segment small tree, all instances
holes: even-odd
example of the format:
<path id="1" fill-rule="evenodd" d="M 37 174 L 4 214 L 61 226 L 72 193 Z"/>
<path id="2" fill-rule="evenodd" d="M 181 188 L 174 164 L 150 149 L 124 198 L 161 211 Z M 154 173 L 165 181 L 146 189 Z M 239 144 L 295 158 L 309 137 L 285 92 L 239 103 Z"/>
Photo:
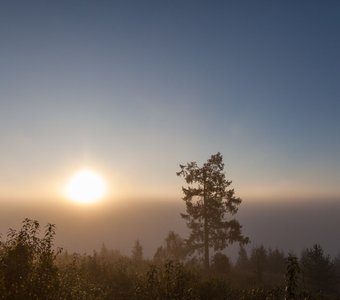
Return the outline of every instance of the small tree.
<path id="1" fill-rule="evenodd" d="M 267 267 L 269 272 L 273 274 L 273 273 L 280 274 L 284 274 L 286 269 L 286 260 L 285 253 L 276 248 L 276 249 L 273 250 L 269 248 L 268 250 L 267 257 Z"/>
<path id="2" fill-rule="evenodd" d="M 160 246 L 157 250 L 154 256 L 154 259 L 159 262 L 165 262 L 166 260 L 183 261 L 185 258 L 187 254 L 187 248 L 184 239 L 178 234 L 173 231 L 169 231 L 168 235 L 167 236 L 164 241 L 164 245 Z"/>
<path id="3" fill-rule="evenodd" d="M 315 295 L 319 295 L 331 294 L 335 292 L 336 288 L 336 276 L 334 264 L 332 262 L 330 256 L 325 254 L 321 246 L 316 243 L 312 248 L 306 249 L 302 252 L 301 259 L 301 268 L 303 275 L 305 285 L 309 292 Z"/>
<path id="4" fill-rule="evenodd" d="M 236 262 L 235 267 L 239 270 L 245 271 L 245 270 L 249 269 L 249 260 L 247 252 L 244 246 L 242 244 L 239 248 L 237 261 Z"/>
<path id="5" fill-rule="evenodd" d="M 132 255 L 131 257 L 134 262 L 138 263 L 142 262 L 143 258 L 143 248 L 139 241 L 140 240 L 136 240 L 134 246 L 132 250 Z"/>
<path id="6" fill-rule="evenodd" d="M 262 284 L 263 282 L 263 277 L 265 270 L 267 266 L 267 251 L 263 245 L 262 245 L 252 249 L 250 257 L 250 265 L 252 269 L 255 274 L 255 277 L 258 284 Z"/>
<path id="7" fill-rule="evenodd" d="M 228 189 L 232 182 L 226 179 L 224 171 L 224 166 L 222 154 L 218 153 L 211 156 L 203 166 L 199 167 L 196 162 L 191 162 L 186 165 L 180 165 L 180 171 L 176 173 L 179 176 L 183 177 L 189 186 L 182 188 L 184 195 L 183 199 L 186 205 L 186 214 L 180 214 L 186 221 L 191 233 L 188 240 L 188 244 L 191 250 L 204 252 L 204 265 L 207 270 L 209 267 L 209 249 L 212 247 L 215 251 L 222 250 L 227 247 L 230 243 L 237 242 L 244 244 L 248 243 L 248 238 L 243 236 L 241 230 L 242 227 L 236 219 L 226 220 L 226 214 L 234 215 L 237 211 L 242 199 L 235 197 L 234 189 Z"/>
<path id="8" fill-rule="evenodd" d="M 285 300 L 294 300 L 298 298 L 298 285 L 300 269 L 298 261 L 298 258 L 292 254 L 289 254 L 287 261 L 286 275 Z"/>

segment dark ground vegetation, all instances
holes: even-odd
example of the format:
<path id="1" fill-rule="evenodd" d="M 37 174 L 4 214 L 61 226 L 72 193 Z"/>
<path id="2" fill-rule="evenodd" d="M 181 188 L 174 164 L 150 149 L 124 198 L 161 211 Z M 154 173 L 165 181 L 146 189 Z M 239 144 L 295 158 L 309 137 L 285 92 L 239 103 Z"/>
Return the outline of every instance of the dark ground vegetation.
<path id="1" fill-rule="evenodd" d="M 253 248 L 249 254 L 241 246 L 237 261 L 233 264 L 225 254 L 218 252 L 213 255 L 209 271 L 204 270 L 200 257 L 186 256 L 184 239 L 171 231 L 155 254 L 154 259 L 144 259 L 142 244 L 137 240 L 129 257 L 125 256 L 116 251 L 107 249 L 103 244 L 101 250 L 90 255 L 70 254 L 54 247 L 55 227 L 49 224 L 42 231 L 38 222 L 25 219 L 20 230 L 10 229 L 0 244 L 0 299 L 12 300 L 19 299 L 129 299 L 153 300 L 230 299 L 278 300 L 283 299 L 339 299 L 340 295 L 340 258 L 332 259 L 323 252 L 321 246 L 317 245 L 303 251 L 300 259 L 292 255 L 287 256 L 277 249 L 268 249 L 263 246 Z"/>

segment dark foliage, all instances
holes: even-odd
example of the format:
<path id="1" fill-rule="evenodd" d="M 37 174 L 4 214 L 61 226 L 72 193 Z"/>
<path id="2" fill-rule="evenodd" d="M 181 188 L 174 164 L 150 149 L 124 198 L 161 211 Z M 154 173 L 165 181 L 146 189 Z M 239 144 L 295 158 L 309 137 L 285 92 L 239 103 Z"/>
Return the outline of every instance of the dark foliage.
<path id="1" fill-rule="evenodd" d="M 2 293 L 1 295 L 3 299 L 55 299 L 60 285 L 57 268 L 54 262 L 55 258 L 59 251 L 53 249 L 53 244 L 55 233 L 55 226 L 51 224 L 47 224 L 43 237 L 39 236 L 40 227 L 39 222 L 25 218 L 20 231 L 9 229 L 6 241 L 1 243 L 0 262 L 0 275 L 2 286 Z"/>
<path id="2" fill-rule="evenodd" d="M 298 290 L 299 285 L 299 281 L 300 269 L 297 257 L 291 254 L 288 255 L 287 262 L 286 283 L 286 289 L 285 287 L 286 295 L 286 300 L 295 300 L 299 298 L 299 288 Z"/>
<path id="3" fill-rule="evenodd" d="M 186 213 L 180 215 L 186 220 L 187 225 L 191 232 L 188 241 L 188 245 L 192 252 L 204 252 L 204 265 L 207 270 L 209 267 L 209 249 L 212 248 L 216 251 L 224 250 L 230 243 L 237 242 L 244 244 L 248 243 L 248 239 L 242 235 L 241 226 L 237 220 L 233 219 L 226 219 L 227 215 L 235 215 L 241 202 L 240 198 L 235 196 L 234 189 L 228 189 L 232 182 L 226 179 L 222 154 L 218 153 L 211 156 L 203 166 L 199 167 L 196 162 L 191 162 L 186 165 L 180 165 L 180 170 L 177 175 L 183 177 L 188 186 L 182 188 L 184 195 L 183 199 L 186 205 Z"/>
<path id="4" fill-rule="evenodd" d="M 178 234 L 173 231 L 170 231 L 164 241 L 164 244 L 158 248 L 154 256 L 154 260 L 159 263 L 163 263 L 168 260 L 179 261 L 177 262 L 184 261 L 187 256 L 188 252 L 188 249 L 186 244 L 183 238 Z"/>
<path id="5" fill-rule="evenodd" d="M 224 253 L 217 252 L 213 257 L 209 273 L 194 259 L 182 262 L 178 259 L 161 261 L 148 261 L 143 258 L 141 245 L 136 241 L 131 257 L 121 255 L 118 251 L 110 250 L 103 245 L 100 251 L 89 255 L 69 254 L 54 248 L 53 243 L 55 232 L 55 225 L 48 224 L 41 235 L 39 222 L 26 219 L 19 231 L 9 230 L 6 240 L 0 243 L 0 299 L 8 300 L 39 299 L 62 300 L 97 300 L 102 299 L 135 300 L 267 300 L 338 299 L 340 293 L 335 290 L 338 283 L 333 271 L 337 270 L 338 260 L 331 261 L 323 252 L 320 246 L 305 250 L 300 261 L 295 257 L 289 256 L 287 262 L 287 270 L 282 270 L 283 253 L 277 250 L 266 249 L 264 246 L 254 247 L 249 258 L 246 250 L 241 247 L 235 267 Z M 170 252 L 177 253 L 174 241 L 182 241 L 179 236 L 170 232 L 163 247 L 168 247 Z M 282 277 L 287 280 L 272 279 Z M 324 289 L 320 294 L 320 286 Z"/>
<path id="6" fill-rule="evenodd" d="M 301 259 L 301 266 L 304 286 L 308 292 L 314 295 L 319 295 L 320 298 L 324 296 L 332 295 L 336 292 L 337 286 L 337 282 L 335 266 L 331 260 L 330 256 L 325 254 L 321 246 L 317 244 L 312 247 L 313 248 L 306 249 L 302 252 Z"/>

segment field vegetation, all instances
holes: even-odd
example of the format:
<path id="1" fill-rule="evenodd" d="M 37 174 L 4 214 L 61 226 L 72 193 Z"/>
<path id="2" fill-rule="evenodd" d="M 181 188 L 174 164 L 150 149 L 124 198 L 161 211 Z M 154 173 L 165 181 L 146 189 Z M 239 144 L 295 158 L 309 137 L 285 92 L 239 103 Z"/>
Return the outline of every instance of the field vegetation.
<path id="1" fill-rule="evenodd" d="M 157 250 L 152 259 L 144 259 L 142 243 L 136 241 L 130 255 L 124 255 L 103 245 L 100 251 L 94 251 L 91 255 L 87 254 L 68 253 L 54 246 L 55 226 L 48 224 L 43 230 L 38 221 L 25 219 L 20 230 L 10 229 L 0 244 L 0 299 L 12 300 L 21 299 L 98 299 L 185 300 L 241 299 L 245 300 L 314 299 L 339 299 L 340 291 L 340 258 L 332 259 L 325 253 L 320 245 L 316 245 L 303 251 L 299 259 L 293 255 L 288 255 L 277 249 L 269 249 L 263 246 L 254 247 L 249 253 L 241 246 L 235 264 L 222 252 L 216 252 L 212 257 L 210 268 L 206 270 L 204 266 L 204 258 L 187 254 L 184 239 L 172 231 L 165 237 L 164 242 Z"/>

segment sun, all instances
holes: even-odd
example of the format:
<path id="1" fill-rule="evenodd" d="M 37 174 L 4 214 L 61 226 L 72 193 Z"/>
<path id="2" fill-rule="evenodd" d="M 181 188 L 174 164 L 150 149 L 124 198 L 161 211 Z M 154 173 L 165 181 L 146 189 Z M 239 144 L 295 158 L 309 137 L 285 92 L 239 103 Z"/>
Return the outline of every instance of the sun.
<path id="1" fill-rule="evenodd" d="M 83 169 L 75 173 L 71 178 L 67 184 L 65 188 L 65 196 L 75 202 L 87 204 L 85 203 L 93 203 L 97 202 L 103 198 L 107 190 L 107 187 L 105 181 L 102 176 L 91 170 L 87 169 Z"/>

